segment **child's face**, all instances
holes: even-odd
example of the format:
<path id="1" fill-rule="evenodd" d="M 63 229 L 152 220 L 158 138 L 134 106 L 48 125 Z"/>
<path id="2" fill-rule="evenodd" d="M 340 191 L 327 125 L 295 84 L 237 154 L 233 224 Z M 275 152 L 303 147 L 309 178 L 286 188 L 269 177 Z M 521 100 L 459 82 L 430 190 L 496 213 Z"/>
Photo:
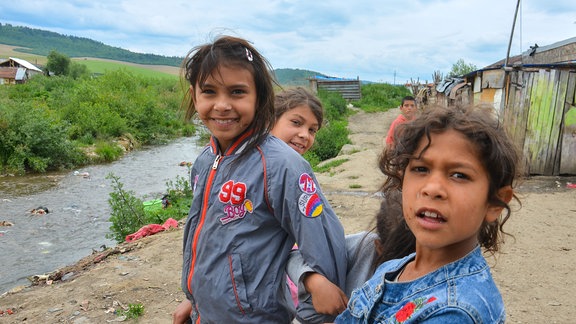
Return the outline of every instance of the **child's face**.
<path id="1" fill-rule="evenodd" d="M 406 221 L 416 238 L 418 248 L 439 253 L 445 258 L 459 259 L 473 249 L 478 242 L 477 236 L 483 221 L 492 222 L 498 218 L 503 208 L 488 205 L 489 176 L 480 161 L 476 147 L 460 132 L 451 129 L 438 134 L 431 134 L 431 144 L 419 160 L 411 160 L 405 170 L 402 187 L 403 211 Z M 414 156 L 418 156 L 427 142 L 424 137 L 420 142 Z"/>
<path id="2" fill-rule="evenodd" d="M 416 106 L 416 104 L 414 100 L 405 100 L 400 109 L 402 113 L 408 120 L 412 120 L 415 116 L 417 111 Z"/>
<path id="3" fill-rule="evenodd" d="M 314 142 L 316 134 L 319 128 L 318 120 L 317 119 L 308 105 L 301 105 L 288 110 L 281 115 L 276 122 L 271 132 L 275 136 L 282 140 L 299 153 L 303 154 L 310 149 Z"/>
<path id="4" fill-rule="evenodd" d="M 194 87 L 194 105 L 199 117 L 210 131 L 212 135 L 217 138 L 223 151 L 229 147 L 235 138 L 245 131 L 253 120 L 255 115 L 257 96 L 255 83 L 251 72 L 245 69 L 233 67 L 220 66 L 219 70 L 215 70 L 212 75 L 208 77 L 203 85 L 197 84 Z"/>

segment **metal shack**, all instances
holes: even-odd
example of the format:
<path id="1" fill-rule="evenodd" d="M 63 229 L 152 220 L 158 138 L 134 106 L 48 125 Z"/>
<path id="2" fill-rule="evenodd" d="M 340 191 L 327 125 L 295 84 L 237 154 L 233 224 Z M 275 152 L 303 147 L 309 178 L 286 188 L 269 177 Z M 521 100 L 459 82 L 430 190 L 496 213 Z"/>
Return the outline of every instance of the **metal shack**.
<path id="1" fill-rule="evenodd" d="M 352 100 L 361 100 L 361 83 L 359 78 L 355 79 L 350 79 L 340 78 L 321 76 L 316 76 L 309 79 L 310 84 L 310 88 L 316 93 L 320 89 L 328 91 L 339 92 L 343 98 L 349 101 Z"/>

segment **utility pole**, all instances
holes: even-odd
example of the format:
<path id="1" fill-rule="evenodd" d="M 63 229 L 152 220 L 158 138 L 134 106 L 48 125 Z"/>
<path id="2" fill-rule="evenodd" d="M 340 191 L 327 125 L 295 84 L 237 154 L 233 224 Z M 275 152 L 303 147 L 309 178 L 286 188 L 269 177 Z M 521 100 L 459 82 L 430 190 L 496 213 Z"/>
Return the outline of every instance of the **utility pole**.
<path id="1" fill-rule="evenodd" d="M 511 31 L 508 47 L 507 52 L 504 68 L 508 67 L 508 64 L 511 46 L 512 41 L 514 32 L 515 26 L 516 21 L 520 3 L 521 0 L 517 0 L 517 4 L 516 6 L 514 18 Z"/>

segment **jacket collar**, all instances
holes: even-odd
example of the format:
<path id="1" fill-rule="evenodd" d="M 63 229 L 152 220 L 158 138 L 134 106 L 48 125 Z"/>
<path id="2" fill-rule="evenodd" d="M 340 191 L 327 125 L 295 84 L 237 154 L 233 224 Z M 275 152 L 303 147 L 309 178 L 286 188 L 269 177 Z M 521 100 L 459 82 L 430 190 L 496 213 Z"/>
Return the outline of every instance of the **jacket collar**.
<path id="1" fill-rule="evenodd" d="M 250 142 L 253 138 L 252 136 L 254 132 L 253 129 L 249 129 L 243 133 L 236 138 L 233 142 L 227 149 L 225 152 L 221 152 L 219 147 L 217 138 L 211 136 L 209 145 L 213 153 L 217 155 L 227 156 L 236 154 L 240 154 Z"/>

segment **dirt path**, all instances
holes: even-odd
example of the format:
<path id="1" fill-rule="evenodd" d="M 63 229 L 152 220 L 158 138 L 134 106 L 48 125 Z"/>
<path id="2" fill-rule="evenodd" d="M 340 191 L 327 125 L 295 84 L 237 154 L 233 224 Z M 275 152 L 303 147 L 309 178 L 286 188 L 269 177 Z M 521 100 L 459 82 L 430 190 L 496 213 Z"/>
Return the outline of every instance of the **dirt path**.
<path id="1" fill-rule="evenodd" d="M 141 318 L 141 323 L 171 323 L 171 313 L 183 297 L 180 287 L 182 230 L 173 230 L 142 239 L 136 243 L 119 245 L 106 259 L 99 253 L 88 257 L 77 264 L 73 274 L 64 275 L 65 280 L 24 289 L 16 293 L 9 293 L 0 297 L 0 323 L 104 323 L 123 319 L 113 312 L 133 304 L 142 303 L 146 312 Z M 515 236 L 515 240 L 508 240 L 499 259 L 489 259 L 494 266 L 493 273 L 505 299 L 509 323 L 572 323 L 576 317 L 576 308 L 572 299 L 576 288 L 576 274 L 573 270 L 576 258 L 576 189 L 566 189 L 566 181 L 576 182 L 576 178 L 536 178 L 528 181 L 521 187 L 523 207 L 512 215 L 507 230 Z M 350 125 L 352 145 L 345 147 L 338 159 L 346 158 L 350 160 L 328 173 L 319 174 L 318 179 L 331 204 L 341 219 L 347 234 L 370 228 L 380 201 L 375 193 L 384 179 L 375 165 L 381 149 L 383 136 L 399 110 L 395 109 L 388 112 L 371 114 L 359 113 L 350 117 Z M 10 316 L 5 312 L 9 309 L 15 313 Z"/>

